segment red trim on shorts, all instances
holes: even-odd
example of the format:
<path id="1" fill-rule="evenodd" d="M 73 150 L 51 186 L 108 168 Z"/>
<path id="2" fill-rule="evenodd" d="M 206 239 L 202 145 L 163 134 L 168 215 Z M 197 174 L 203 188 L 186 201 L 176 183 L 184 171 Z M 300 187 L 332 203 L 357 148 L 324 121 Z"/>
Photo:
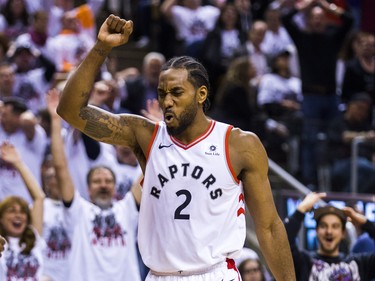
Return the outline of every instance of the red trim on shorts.
<path id="1" fill-rule="evenodd" d="M 241 280 L 240 274 L 237 268 L 234 260 L 232 259 L 227 258 L 226 260 L 227 264 L 227 268 L 230 269 L 232 269 L 236 271 L 238 276 L 238 281 L 242 281 Z"/>
<path id="2" fill-rule="evenodd" d="M 159 123 L 156 123 L 155 126 L 152 136 L 149 143 L 146 155 L 146 162 L 147 162 L 151 149 L 156 137 L 156 135 L 160 126 L 159 127 Z"/>
<path id="3" fill-rule="evenodd" d="M 210 123 L 210 125 L 206 131 L 200 136 L 199 136 L 191 142 L 188 144 L 184 144 L 177 139 L 172 136 L 171 137 L 172 142 L 178 146 L 186 150 L 190 148 L 203 140 L 208 137 L 213 130 L 216 124 L 217 123 L 213 120 L 211 120 Z"/>
<path id="4" fill-rule="evenodd" d="M 225 137 L 225 151 L 227 164 L 229 169 L 231 173 L 233 178 L 237 184 L 240 184 L 240 182 L 237 177 L 231 164 L 229 154 L 229 136 L 231 131 L 233 127 L 232 125 L 229 125 Z"/>

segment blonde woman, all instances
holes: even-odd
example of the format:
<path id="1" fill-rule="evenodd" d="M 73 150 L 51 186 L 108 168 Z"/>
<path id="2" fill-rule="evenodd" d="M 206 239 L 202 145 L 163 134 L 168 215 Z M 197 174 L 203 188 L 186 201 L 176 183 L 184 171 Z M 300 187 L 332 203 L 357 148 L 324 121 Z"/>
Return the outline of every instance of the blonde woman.
<path id="1" fill-rule="evenodd" d="M 43 226 L 43 206 L 44 194 L 37 182 L 27 167 L 22 161 L 14 146 L 8 143 L 3 143 L 0 147 L 0 152 L 1 158 L 7 165 L 13 165 L 20 174 L 24 181 L 33 200 L 33 204 L 31 208 L 26 200 L 18 196 L 10 196 L 4 199 L 0 204 L 0 235 L 4 237 L 7 242 L 5 245 L 0 262 L 0 280 L 30 280 L 41 280 L 43 268 L 42 251 L 44 243 L 40 236 Z"/>

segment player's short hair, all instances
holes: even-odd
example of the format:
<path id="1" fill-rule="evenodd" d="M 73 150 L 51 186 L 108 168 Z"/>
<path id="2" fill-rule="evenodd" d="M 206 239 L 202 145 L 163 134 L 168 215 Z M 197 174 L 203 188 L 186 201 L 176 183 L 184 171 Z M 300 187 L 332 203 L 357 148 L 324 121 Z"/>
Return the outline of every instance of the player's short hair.
<path id="1" fill-rule="evenodd" d="M 203 111 L 206 113 L 210 106 L 209 96 L 210 92 L 210 84 L 208 74 L 206 68 L 199 61 L 192 57 L 188 56 L 180 56 L 178 57 L 174 57 L 170 59 L 162 66 L 161 71 L 165 71 L 169 69 L 186 69 L 188 73 L 188 81 L 197 89 L 202 86 L 206 86 L 208 92 L 208 96 L 203 105 Z"/>

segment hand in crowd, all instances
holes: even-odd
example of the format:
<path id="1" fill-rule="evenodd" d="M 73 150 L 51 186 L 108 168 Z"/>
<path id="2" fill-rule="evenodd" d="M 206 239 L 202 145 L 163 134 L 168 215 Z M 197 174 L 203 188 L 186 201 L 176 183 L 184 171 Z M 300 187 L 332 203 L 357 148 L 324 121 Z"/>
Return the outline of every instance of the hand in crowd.
<path id="1" fill-rule="evenodd" d="M 129 37 L 133 30 L 133 23 L 131 20 L 127 21 L 118 17 L 114 15 L 110 15 L 102 25 L 100 28 L 98 35 L 98 40 L 106 44 L 110 47 L 115 47 L 119 46 L 128 42 Z"/>
<path id="2" fill-rule="evenodd" d="M 60 118 L 56 111 L 59 101 L 60 97 L 60 93 L 56 88 L 52 88 L 54 89 L 49 90 L 46 96 L 46 100 L 47 106 L 48 111 L 51 116 L 51 118 Z"/>
<path id="3" fill-rule="evenodd" d="M 15 166 L 22 161 L 15 147 L 11 144 L 7 142 L 4 142 L 0 147 L 0 158 L 9 163 Z"/>
<path id="4" fill-rule="evenodd" d="M 20 115 L 20 124 L 22 128 L 26 128 L 31 127 L 36 125 L 38 121 L 34 114 L 29 110 L 28 110 L 24 112 Z"/>
<path id="5" fill-rule="evenodd" d="M 360 227 L 362 225 L 366 223 L 367 219 L 364 215 L 354 210 L 353 208 L 349 207 L 345 207 L 341 210 L 343 210 L 345 214 L 348 218 L 348 220 L 352 222 L 356 227 Z"/>
<path id="6" fill-rule="evenodd" d="M 163 120 L 163 114 L 158 102 L 156 99 L 151 99 L 153 100 L 148 99 L 150 100 L 147 100 L 146 109 L 142 109 L 141 111 L 142 115 L 151 120 L 155 122 L 157 122 Z"/>
<path id="7" fill-rule="evenodd" d="M 297 209 L 302 213 L 310 212 L 313 208 L 316 203 L 327 196 L 328 195 L 324 192 L 316 193 L 318 192 L 312 192 L 308 194 L 307 194 L 305 198 L 303 200 L 298 206 Z"/>

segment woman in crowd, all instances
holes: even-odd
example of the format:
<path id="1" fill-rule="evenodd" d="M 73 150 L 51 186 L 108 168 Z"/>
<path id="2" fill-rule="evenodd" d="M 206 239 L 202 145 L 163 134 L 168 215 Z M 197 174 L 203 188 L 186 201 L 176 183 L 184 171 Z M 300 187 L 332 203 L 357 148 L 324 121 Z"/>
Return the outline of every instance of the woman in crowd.
<path id="1" fill-rule="evenodd" d="M 20 157 L 14 146 L 8 143 L 3 143 L 0 147 L 0 161 L 9 165 L 13 165 L 21 175 L 33 200 L 33 205 L 30 209 L 27 202 L 23 198 L 16 196 L 10 196 L 4 199 L 0 204 L 0 235 L 6 239 L 5 249 L 0 260 L 0 280 L 41 280 L 43 268 L 42 251 L 45 244 L 40 237 L 43 226 L 43 206 L 44 194 L 37 182 L 29 170 Z"/>

